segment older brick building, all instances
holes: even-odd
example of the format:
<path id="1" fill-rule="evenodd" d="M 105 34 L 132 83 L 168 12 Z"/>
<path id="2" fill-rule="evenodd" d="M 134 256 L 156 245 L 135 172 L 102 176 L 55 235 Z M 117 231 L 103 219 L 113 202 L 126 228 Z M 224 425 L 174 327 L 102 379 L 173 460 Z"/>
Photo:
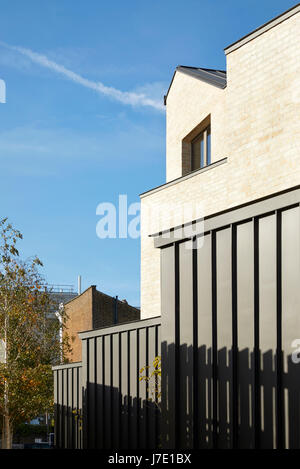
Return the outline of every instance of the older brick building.
<path id="1" fill-rule="evenodd" d="M 88 289 L 65 304 L 65 309 L 68 316 L 67 329 L 68 333 L 72 339 L 72 354 L 68 357 L 71 362 L 76 362 L 81 360 L 81 341 L 78 336 L 79 332 L 102 328 L 116 324 L 139 320 L 140 318 L 140 310 L 130 305 L 124 300 L 120 300 L 116 297 L 112 297 L 104 293 L 97 290 L 95 285 L 91 285 Z"/>
<path id="2" fill-rule="evenodd" d="M 141 313 L 142 321 L 81 335 L 84 350 L 82 364 L 56 368 L 57 408 L 62 419 L 69 416 L 65 410 L 67 382 L 82 386 L 81 400 L 87 432 L 83 432 L 83 447 L 88 448 L 158 448 L 169 449 L 211 448 L 300 449 L 300 389 L 299 370 L 300 296 L 300 14 L 300 3 L 226 48 L 227 71 L 181 66 L 177 67 L 165 98 L 167 121 L 166 183 L 141 195 Z M 144 382 L 140 380 L 139 368 L 150 365 L 156 355 L 161 355 L 162 370 L 161 391 L 161 421 L 151 411 Z M 57 430 L 61 447 L 69 447 L 64 425 Z M 91 318 L 85 329 L 92 329 Z"/>

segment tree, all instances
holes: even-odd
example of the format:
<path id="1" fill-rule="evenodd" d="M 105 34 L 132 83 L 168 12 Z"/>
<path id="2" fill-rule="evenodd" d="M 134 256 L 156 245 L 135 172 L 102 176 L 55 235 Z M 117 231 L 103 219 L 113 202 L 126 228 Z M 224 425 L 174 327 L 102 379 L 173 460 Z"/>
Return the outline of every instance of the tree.
<path id="1" fill-rule="evenodd" d="M 147 365 L 140 369 L 140 375 L 139 381 L 144 381 L 146 384 L 146 388 L 149 395 L 148 400 L 156 404 L 161 411 L 161 357 L 157 356 L 153 359 L 152 366 Z"/>
<path id="2" fill-rule="evenodd" d="M 2 357 L 0 365 L 0 413 L 2 417 L 2 448 L 10 449 L 12 444 L 13 428 L 20 423 L 28 421 L 41 414 L 53 410 L 53 385 L 52 366 L 61 362 L 66 353 L 70 352 L 69 336 L 64 332 L 62 341 L 61 328 L 65 327 L 66 317 L 64 311 L 60 311 L 62 318 L 61 322 L 56 319 L 53 313 L 55 306 L 50 294 L 41 287 L 45 283 L 38 270 L 42 265 L 41 261 L 36 257 L 22 261 L 16 246 L 18 241 L 22 239 L 22 234 L 5 219 L 0 220 L 0 342 L 2 346 Z"/>

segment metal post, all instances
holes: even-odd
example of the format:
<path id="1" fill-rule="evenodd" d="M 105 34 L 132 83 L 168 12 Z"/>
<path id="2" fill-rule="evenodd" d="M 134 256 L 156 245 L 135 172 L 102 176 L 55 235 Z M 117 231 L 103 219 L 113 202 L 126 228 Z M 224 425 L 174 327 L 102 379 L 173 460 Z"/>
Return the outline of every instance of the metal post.
<path id="1" fill-rule="evenodd" d="M 81 293 L 81 275 L 79 275 L 78 278 L 78 295 L 82 294 Z"/>

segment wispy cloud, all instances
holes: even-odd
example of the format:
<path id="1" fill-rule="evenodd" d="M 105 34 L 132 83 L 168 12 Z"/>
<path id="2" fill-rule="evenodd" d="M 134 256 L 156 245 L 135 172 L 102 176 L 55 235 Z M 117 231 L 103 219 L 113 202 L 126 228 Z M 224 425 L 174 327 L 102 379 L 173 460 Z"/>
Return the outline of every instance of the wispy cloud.
<path id="1" fill-rule="evenodd" d="M 64 127 L 55 128 L 43 127 L 37 124 L 33 124 L 0 131 L 0 173 L 19 175 L 42 175 L 46 177 L 58 174 L 69 174 L 73 170 L 81 170 L 86 167 L 101 168 L 105 162 L 106 169 L 128 167 L 128 162 L 136 167 L 148 168 L 161 160 L 164 149 L 164 136 L 160 131 L 128 121 L 123 121 L 121 127 L 117 125 L 117 120 L 104 129 L 98 128 L 83 133 L 77 130 Z M 145 141 L 149 142 L 145 148 Z"/>
<path id="2" fill-rule="evenodd" d="M 43 67 L 47 68 L 67 78 L 80 85 L 93 90 L 101 94 L 109 97 L 126 105 L 130 105 L 135 107 L 142 106 L 147 106 L 162 111 L 164 107 L 161 100 L 155 99 L 142 92 L 132 92 L 122 91 L 112 87 L 104 85 L 102 82 L 96 82 L 88 79 L 57 63 L 46 56 L 35 52 L 30 49 L 17 46 L 10 45 L 4 42 L 0 42 L 0 45 L 11 50 L 19 53 L 28 58 L 33 62 L 38 64 Z"/>

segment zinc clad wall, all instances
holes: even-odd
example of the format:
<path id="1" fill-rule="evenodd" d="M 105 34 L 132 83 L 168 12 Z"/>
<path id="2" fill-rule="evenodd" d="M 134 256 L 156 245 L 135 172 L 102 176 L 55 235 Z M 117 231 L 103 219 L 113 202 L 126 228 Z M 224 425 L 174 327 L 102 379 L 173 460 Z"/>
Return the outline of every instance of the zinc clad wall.
<path id="1" fill-rule="evenodd" d="M 160 445 L 160 404 L 154 399 L 150 400 L 155 387 L 153 379 L 148 389 L 145 381 L 140 381 L 140 377 L 149 372 L 147 368 L 140 374 L 140 369 L 149 366 L 151 373 L 153 359 L 161 354 L 160 318 L 135 322 L 80 334 L 82 341 L 82 363 L 58 366 L 54 367 L 55 437 L 55 447 L 63 449 L 138 449 L 156 449 Z"/>
<path id="2" fill-rule="evenodd" d="M 83 345 L 83 363 L 54 367 L 55 384 L 56 444 L 60 449 L 74 447 L 115 449 L 158 448 L 159 443 L 165 448 L 300 448 L 300 385 L 298 364 L 291 359 L 298 345 L 300 326 L 300 187 L 215 216 L 205 220 L 204 230 L 194 233 L 192 239 L 183 239 L 175 228 L 171 239 L 159 235 L 153 243 L 160 248 L 162 280 L 162 317 L 117 326 L 80 334 Z M 162 420 L 157 406 L 151 405 L 145 383 L 139 381 L 139 370 L 160 354 L 160 343 L 162 360 Z M 84 421 L 79 426 L 73 413 L 74 408 L 80 411 Z"/>
<path id="3" fill-rule="evenodd" d="M 293 342 L 298 339 L 300 328 L 300 204 L 300 189 L 293 190 L 207 220 L 203 231 L 191 240 L 179 239 L 174 230 L 174 239 L 158 237 L 155 243 L 161 248 L 162 278 L 162 361 L 166 386 L 163 412 L 168 418 L 164 419 L 163 444 L 165 448 L 300 448 L 300 409 L 298 396 L 300 391 L 299 371 L 292 359 Z"/>
<path id="4" fill-rule="evenodd" d="M 55 447 L 61 449 L 82 449 L 82 442 L 82 368 L 81 363 L 73 363 L 75 364 L 58 366 L 53 368 L 54 376 L 54 406 L 55 428 Z"/>
<path id="5" fill-rule="evenodd" d="M 84 421 L 85 434 L 84 447 L 91 449 L 95 448 L 114 449 L 147 448 L 154 449 L 158 447 L 160 416 L 159 408 L 155 402 L 150 402 L 150 394 L 144 381 L 140 381 L 140 369 L 146 366 L 150 366 L 156 356 L 160 355 L 160 318 L 155 318 L 150 320 L 120 325 L 80 334 L 83 348 L 83 367 L 85 371 L 83 379 Z"/>

